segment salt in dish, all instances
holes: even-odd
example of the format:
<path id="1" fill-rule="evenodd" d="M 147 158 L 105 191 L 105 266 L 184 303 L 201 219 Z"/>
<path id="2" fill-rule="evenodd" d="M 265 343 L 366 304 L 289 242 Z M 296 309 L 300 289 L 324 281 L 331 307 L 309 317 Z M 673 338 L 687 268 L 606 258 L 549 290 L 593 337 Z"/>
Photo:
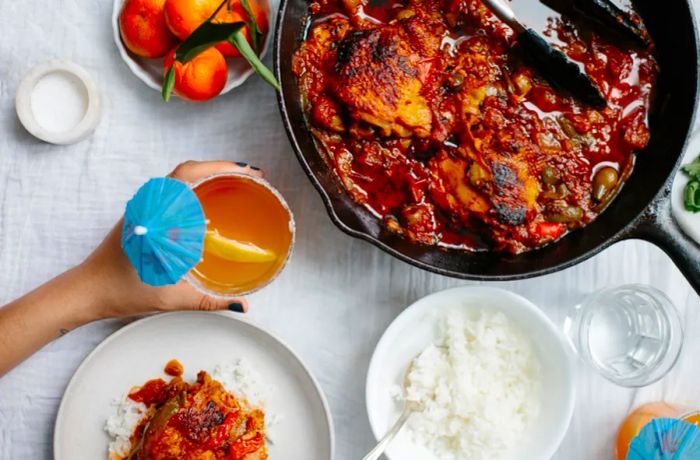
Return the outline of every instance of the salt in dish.
<path id="1" fill-rule="evenodd" d="M 67 61 L 50 61 L 34 68 L 24 77 L 17 90 L 16 107 L 18 118 L 27 131 L 35 137 L 46 142 L 56 144 L 71 144 L 86 138 L 95 130 L 100 118 L 100 99 L 95 85 L 91 77 L 82 67 Z"/>

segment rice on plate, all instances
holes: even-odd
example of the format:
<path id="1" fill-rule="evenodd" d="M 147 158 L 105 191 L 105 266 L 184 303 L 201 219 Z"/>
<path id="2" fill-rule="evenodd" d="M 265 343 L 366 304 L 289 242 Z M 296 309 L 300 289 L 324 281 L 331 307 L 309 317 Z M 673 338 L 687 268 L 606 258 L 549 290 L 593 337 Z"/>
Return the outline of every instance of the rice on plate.
<path id="1" fill-rule="evenodd" d="M 422 404 L 423 411 L 414 414 L 406 423 L 410 436 L 416 443 L 425 446 L 441 460 L 495 460 L 508 456 L 523 438 L 527 430 L 537 419 L 540 412 L 542 389 L 540 374 L 541 366 L 530 339 L 503 312 L 492 310 L 452 310 L 439 319 L 440 332 L 438 341 L 430 346 L 417 357 L 406 377 L 406 399 Z M 403 398 L 403 390 L 395 387 L 393 391 L 397 398 Z"/>

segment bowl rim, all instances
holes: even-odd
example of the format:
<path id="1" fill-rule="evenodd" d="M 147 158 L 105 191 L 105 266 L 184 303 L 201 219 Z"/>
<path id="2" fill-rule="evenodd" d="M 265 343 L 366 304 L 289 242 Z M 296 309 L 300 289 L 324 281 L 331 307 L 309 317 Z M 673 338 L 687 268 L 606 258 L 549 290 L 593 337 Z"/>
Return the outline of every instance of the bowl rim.
<path id="1" fill-rule="evenodd" d="M 450 288 L 434 292 L 418 299 L 408 306 L 397 316 L 393 320 L 385 330 L 377 343 L 371 357 L 365 383 L 365 404 L 371 431 L 377 441 L 384 435 L 383 428 L 377 426 L 375 417 L 371 416 L 370 393 L 370 383 L 376 381 L 380 366 L 379 357 L 390 345 L 391 333 L 408 322 L 410 318 L 422 312 L 434 311 L 443 297 L 447 297 L 457 294 L 466 299 L 482 296 L 488 296 L 496 299 L 505 297 L 511 302 L 519 305 L 523 312 L 541 325 L 539 333 L 547 333 L 561 345 L 560 350 L 564 359 L 564 366 L 560 367 L 566 380 L 570 383 L 565 394 L 565 420 L 557 426 L 556 435 L 551 438 L 546 451 L 543 452 L 542 460 L 551 458 L 561 445 L 567 433 L 572 420 L 575 408 L 578 382 L 577 377 L 576 356 L 572 345 L 566 338 L 562 328 L 558 327 L 538 306 L 526 298 L 516 293 L 506 289 L 488 286 L 474 285 L 469 285 Z M 390 459 L 390 455 L 384 454 Z"/>

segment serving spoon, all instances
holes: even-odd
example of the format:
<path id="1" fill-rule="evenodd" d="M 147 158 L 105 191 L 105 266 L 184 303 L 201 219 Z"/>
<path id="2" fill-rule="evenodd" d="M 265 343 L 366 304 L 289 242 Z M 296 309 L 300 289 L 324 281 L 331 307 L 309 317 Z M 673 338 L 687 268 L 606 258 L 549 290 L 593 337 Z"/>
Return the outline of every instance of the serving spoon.
<path id="1" fill-rule="evenodd" d="M 578 64 L 569 59 L 564 53 L 552 47 L 534 30 L 523 25 L 517 18 L 513 10 L 502 0 L 482 0 L 485 5 L 502 21 L 512 28 L 525 57 L 539 72 L 545 78 L 555 86 L 566 90 L 582 101 L 596 108 L 604 108 L 607 104 L 603 95 L 587 74 L 582 71 Z"/>
<path id="2" fill-rule="evenodd" d="M 424 409 L 424 405 L 417 401 L 407 399 L 408 377 L 417 359 L 420 354 L 412 359 L 404 374 L 402 386 L 403 400 L 403 408 L 401 414 L 394 424 L 380 440 L 376 446 L 362 459 L 365 460 L 377 460 L 384 452 L 391 442 L 400 431 L 413 413 L 420 412 Z"/>

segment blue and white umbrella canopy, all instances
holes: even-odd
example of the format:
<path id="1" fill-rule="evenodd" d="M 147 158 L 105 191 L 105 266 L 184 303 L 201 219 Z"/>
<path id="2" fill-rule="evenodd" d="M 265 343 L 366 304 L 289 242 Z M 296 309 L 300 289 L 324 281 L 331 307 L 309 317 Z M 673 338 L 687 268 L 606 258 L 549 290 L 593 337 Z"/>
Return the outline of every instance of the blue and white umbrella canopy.
<path id="1" fill-rule="evenodd" d="M 658 418 L 652 420 L 644 426 L 638 435 L 632 440 L 626 460 L 700 460 L 700 429 L 694 424 L 683 420 L 666 418 Z"/>
<path id="2" fill-rule="evenodd" d="M 201 205 L 196 195 L 187 183 L 172 178 L 152 178 L 141 187 L 127 204 L 122 231 L 122 248 L 137 271 L 141 280 L 149 285 L 160 286 L 176 283 L 201 260 L 206 229 L 206 219 Z"/>

